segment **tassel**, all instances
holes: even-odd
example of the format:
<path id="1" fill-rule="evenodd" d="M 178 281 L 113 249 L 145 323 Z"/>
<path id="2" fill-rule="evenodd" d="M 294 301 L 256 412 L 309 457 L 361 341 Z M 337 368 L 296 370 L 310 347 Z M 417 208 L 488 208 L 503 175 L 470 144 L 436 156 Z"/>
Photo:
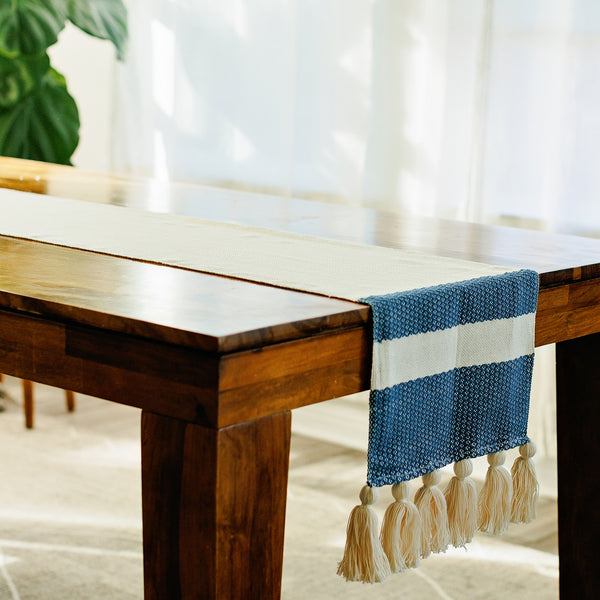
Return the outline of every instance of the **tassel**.
<path id="1" fill-rule="evenodd" d="M 444 493 L 447 505 L 450 536 L 451 544 L 456 547 L 464 547 L 467 543 L 471 542 L 477 526 L 478 509 L 477 504 L 477 495 L 474 481 L 469 476 L 473 470 L 471 459 L 465 459 L 454 464 L 455 475 L 450 481 Z"/>
<path id="2" fill-rule="evenodd" d="M 400 572 L 406 569 L 418 566 L 420 559 L 421 533 L 421 516 L 414 503 L 409 500 L 410 485 L 407 481 L 392 485 L 392 493 L 396 501 L 387 508 L 383 521 L 380 538 L 385 552 L 388 558 L 392 572 Z"/>
<path id="3" fill-rule="evenodd" d="M 447 548 L 450 541 L 446 501 L 442 492 L 437 486 L 442 478 L 437 470 L 423 476 L 423 486 L 415 493 L 415 503 L 421 515 L 422 521 L 421 552 L 422 558 L 426 558 L 433 552 L 444 552 Z"/>
<path id="4" fill-rule="evenodd" d="M 389 563 L 381 545 L 378 535 L 378 524 L 377 517 L 370 505 L 378 500 L 378 490 L 365 485 L 361 490 L 360 495 L 361 504 L 354 507 L 348 521 L 346 534 L 347 538 L 343 557 L 338 567 L 337 574 L 345 577 L 346 581 L 361 581 L 367 583 L 374 583 L 383 581 L 391 572 Z"/>
<path id="5" fill-rule="evenodd" d="M 512 482 L 510 474 L 503 464 L 505 460 L 505 451 L 501 451 L 487 455 L 489 466 L 483 487 L 479 495 L 479 520 L 478 525 L 480 530 L 496 535 L 502 534 L 508 527 L 512 497 Z"/>
<path id="6" fill-rule="evenodd" d="M 511 469 L 513 488 L 513 497 L 511 511 L 511 521 L 515 523 L 527 523 L 535 519 L 537 512 L 537 504 L 539 496 L 539 486 L 537 480 L 535 467 L 531 458 L 536 454 L 536 446 L 531 442 L 522 445 L 519 449 L 520 455 L 515 461 Z"/>

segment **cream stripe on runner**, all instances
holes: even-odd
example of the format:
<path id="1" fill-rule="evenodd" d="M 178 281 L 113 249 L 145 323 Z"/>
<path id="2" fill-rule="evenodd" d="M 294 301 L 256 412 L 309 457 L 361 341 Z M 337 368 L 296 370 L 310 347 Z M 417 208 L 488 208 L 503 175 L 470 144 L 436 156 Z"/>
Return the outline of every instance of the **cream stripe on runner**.
<path id="1" fill-rule="evenodd" d="M 0 189 L 0 234 L 176 266 L 352 300 L 372 295 L 379 295 L 502 273 L 513 269 L 456 259 L 429 256 L 418 252 L 357 244 L 255 227 L 216 222 L 184 216 L 155 213 L 109 205 Z"/>
<path id="2" fill-rule="evenodd" d="M 416 334 L 375 343 L 373 347 L 373 362 L 372 385 L 373 389 L 382 389 L 423 377 L 439 374 L 458 368 L 510 361 L 534 352 L 533 344 L 535 324 L 535 314 L 526 314 L 513 319 L 500 319 L 464 324 L 456 327 Z M 494 344 L 482 343 L 482 340 L 495 340 Z"/>

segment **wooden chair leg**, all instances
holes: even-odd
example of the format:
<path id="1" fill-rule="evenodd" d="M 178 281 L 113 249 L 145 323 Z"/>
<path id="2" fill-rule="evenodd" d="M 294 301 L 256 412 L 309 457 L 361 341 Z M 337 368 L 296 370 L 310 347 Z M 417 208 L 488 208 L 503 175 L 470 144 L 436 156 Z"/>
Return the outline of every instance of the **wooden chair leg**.
<path id="1" fill-rule="evenodd" d="M 0 382 L 4 381 L 3 380 L 3 375 L 4 374 L 0 373 Z"/>
<path id="2" fill-rule="evenodd" d="M 75 409 L 75 393 L 69 390 L 65 390 L 66 403 L 66 407 L 68 412 L 73 412 Z"/>
<path id="3" fill-rule="evenodd" d="M 33 382 L 28 380 L 22 380 L 22 384 L 24 401 L 25 426 L 30 429 L 33 428 L 34 420 L 34 410 L 33 387 Z"/>
<path id="4" fill-rule="evenodd" d="M 31 429 L 34 425 L 34 409 L 33 386 L 33 382 L 28 380 L 22 380 L 22 385 L 24 401 L 23 401 L 25 420 L 25 427 Z M 65 390 L 66 407 L 68 412 L 73 412 L 75 409 L 75 393 L 69 390 Z"/>

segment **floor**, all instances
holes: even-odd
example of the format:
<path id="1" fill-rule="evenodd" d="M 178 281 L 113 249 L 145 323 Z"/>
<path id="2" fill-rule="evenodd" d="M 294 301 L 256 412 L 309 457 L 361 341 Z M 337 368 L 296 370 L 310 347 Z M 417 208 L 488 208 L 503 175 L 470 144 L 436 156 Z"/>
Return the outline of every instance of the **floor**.
<path id="1" fill-rule="evenodd" d="M 0 600 L 142 598 L 141 513 L 139 471 L 139 410 L 79 395 L 75 413 L 66 413 L 62 391 L 36 384 L 36 429 L 27 432 L 23 427 L 20 386 L 17 379 L 6 378 L 0 387 L 8 396 L 2 401 L 6 410 L 0 414 L 0 536 Z M 375 598 L 432 599 L 452 600 L 512 598 L 538 600 L 558 598 L 558 575 L 555 464 L 551 461 L 537 461 L 543 488 L 539 514 L 534 524 L 511 527 L 500 539 L 479 533 L 467 551 L 454 549 L 427 559 L 419 568 L 390 577 L 385 583 L 372 586 L 347 583 L 334 574 L 343 549 L 346 517 L 356 501 L 365 473 L 366 398 L 357 396 L 294 412 L 282 598 L 286 600 Z M 376 509 L 381 517 L 391 495 L 385 491 Z M 486 461 L 476 467 L 476 482 L 481 483 Z"/>

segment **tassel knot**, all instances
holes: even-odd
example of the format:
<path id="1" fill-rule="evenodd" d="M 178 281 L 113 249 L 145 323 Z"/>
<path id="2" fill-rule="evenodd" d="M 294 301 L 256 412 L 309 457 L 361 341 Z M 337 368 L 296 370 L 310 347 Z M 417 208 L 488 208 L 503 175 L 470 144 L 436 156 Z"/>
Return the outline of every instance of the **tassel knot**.
<path id="1" fill-rule="evenodd" d="M 378 490 L 365 485 L 361 490 L 360 495 L 361 504 L 354 507 L 348 519 L 346 544 L 343 557 L 339 564 L 337 573 L 350 581 L 361 581 L 367 583 L 374 583 L 383 581 L 391 572 L 389 563 L 378 536 L 378 523 L 376 514 L 370 505 L 378 500 Z"/>
<path id="2" fill-rule="evenodd" d="M 513 489 L 513 497 L 511 509 L 511 521 L 515 523 L 527 523 L 535 519 L 537 512 L 537 505 L 539 497 L 539 486 L 536 475 L 535 467 L 531 458 L 536 454 L 536 447 L 531 441 L 519 447 L 520 456 L 515 461 L 511 470 Z"/>
<path id="3" fill-rule="evenodd" d="M 420 513 L 422 520 L 421 551 L 422 558 L 426 558 L 433 552 L 442 552 L 446 550 L 450 541 L 446 500 L 442 492 L 437 486 L 441 480 L 441 474 L 437 470 L 422 476 L 423 486 L 415 493 L 415 503 Z"/>
<path id="4" fill-rule="evenodd" d="M 450 536 L 450 541 L 454 547 L 463 547 L 472 540 L 477 524 L 478 511 L 476 490 L 474 481 L 469 477 L 473 471 L 472 460 L 467 459 L 454 463 L 454 471 L 455 475 L 450 481 L 444 493 L 447 505 Z"/>
<path id="5" fill-rule="evenodd" d="M 409 500 L 410 485 L 407 481 L 392 485 L 392 494 L 396 500 L 387 508 L 384 518 L 380 537 L 383 548 L 388 558 L 392 572 L 400 572 L 406 569 L 418 566 L 420 558 L 421 538 L 421 517 L 415 504 Z"/>
<path id="6" fill-rule="evenodd" d="M 511 475 L 503 465 L 506 457 L 505 451 L 501 451 L 487 455 L 489 466 L 483 487 L 480 492 L 478 501 L 479 509 L 479 527 L 482 531 L 496 535 L 500 535 L 507 529 L 510 515 L 512 496 L 512 484 Z"/>

